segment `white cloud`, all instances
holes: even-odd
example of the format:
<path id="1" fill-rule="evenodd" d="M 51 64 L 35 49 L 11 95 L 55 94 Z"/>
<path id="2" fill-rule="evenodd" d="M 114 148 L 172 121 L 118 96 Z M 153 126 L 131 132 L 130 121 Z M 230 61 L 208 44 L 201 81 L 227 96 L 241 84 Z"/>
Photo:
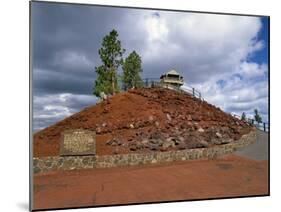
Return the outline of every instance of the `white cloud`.
<path id="1" fill-rule="evenodd" d="M 166 22 L 166 20 L 162 19 L 155 15 L 149 15 L 145 17 L 144 22 L 146 32 L 148 36 L 147 38 L 149 42 L 165 42 L 165 41 L 167 38 L 168 32 L 168 28 Z"/>
<path id="2" fill-rule="evenodd" d="M 63 94 L 58 94 L 38 96 L 34 96 L 34 115 L 33 113 L 34 130 L 36 131 L 55 123 L 60 120 L 75 113 L 88 106 L 94 105 L 97 101 L 97 97 L 90 95 L 82 95 L 66 93 L 61 93 Z"/>
<path id="3" fill-rule="evenodd" d="M 208 72 L 213 75 L 222 74 L 226 72 L 230 72 L 235 70 L 241 61 L 246 59 L 253 52 L 263 47 L 263 42 L 257 41 L 256 36 L 261 27 L 261 22 L 259 18 L 255 17 L 236 16 L 207 14 L 184 13 L 164 12 L 159 12 L 159 17 L 154 15 L 153 11 L 145 11 L 147 12 L 129 14 L 127 18 L 129 23 L 134 20 L 134 27 L 129 29 L 123 34 L 130 34 L 134 36 L 138 35 L 142 32 L 143 45 L 141 51 L 142 58 L 144 63 L 155 63 L 159 62 L 164 63 L 168 66 L 181 66 L 179 72 L 185 72 L 186 78 L 191 78 L 191 80 L 205 80 L 208 78 L 203 74 Z M 197 76 L 192 77 L 196 73 Z"/>
<path id="4" fill-rule="evenodd" d="M 195 87 L 201 91 L 204 97 L 207 101 L 220 107 L 224 110 L 228 112 L 232 112 L 241 115 L 243 111 L 248 115 L 252 115 L 254 110 L 256 108 L 262 113 L 264 121 L 268 120 L 267 114 L 268 106 L 268 84 L 266 78 L 261 80 L 254 81 L 253 79 L 258 76 L 254 74 L 252 78 L 248 75 L 244 78 L 234 75 L 233 77 L 227 78 L 222 79 L 222 82 L 211 81 L 207 81 L 203 83 L 199 83 L 194 85 Z M 241 73 L 245 70 L 242 70 L 238 73 Z"/>
<path id="5" fill-rule="evenodd" d="M 251 114 L 255 108 L 258 108 L 267 120 L 268 99 L 267 64 L 259 64 L 250 60 L 255 52 L 259 51 L 264 48 L 264 41 L 257 39 L 258 32 L 261 30 L 262 24 L 260 18 L 256 17 L 204 14 L 188 13 L 158 12 L 160 16 L 155 16 L 153 12 L 149 11 L 136 15 L 134 14 L 135 27 L 137 31 L 143 30 L 143 34 L 144 44 L 140 50 L 144 63 L 155 64 L 160 64 L 168 69 L 160 71 L 163 72 L 174 66 L 184 77 L 186 82 L 200 90 L 204 97 L 210 102 L 220 107 L 229 112 L 243 113 L 243 111 Z M 222 83 L 217 83 L 220 79 Z"/>
<path id="6" fill-rule="evenodd" d="M 118 30 L 123 47 L 127 49 L 126 54 L 135 49 L 141 55 L 144 67 L 144 75 L 151 77 L 158 77 L 169 69 L 174 68 L 184 76 L 186 82 L 200 91 L 205 99 L 229 112 L 235 112 L 239 114 L 243 111 L 249 113 L 256 107 L 266 116 L 268 98 L 267 71 L 267 64 L 259 64 L 251 61 L 252 55 L 264 47 L 264 41 L 258 40 L 257 36 L 262 26 L 260 18 L 256 17 L 189 13 L 185 13 L 157 11 L 157 16 L 154 11 L 142 10 L 130 10 L 120 18 L 120 22 L 106 27 L 110 30 L 114 27 Z M 95 102 L 93 96 L 66 94 L 56 94 L 47 96 L 35 97 L 34 105 L 45 106 L 35 111 L 36 122 L 43 121 L 43 116 L 49 116 L 51 121 L 46 124 L 51 123 L 81 109 L 85 105 Z M 81 77 L 100 62 L 98 57 L 91 58 L 82 52 L 78 52 L 67 50 L 55 53 L 54 65 L 61 66 L 66 70 L 73 70 L 76 74 L 82 66 L 87 71 L 81 72 Z M 62 81 L 67 81 L 65 74 Z M 80 107 L 75 106 L 80 103 Z M 40 122 L 38 125 L 43 126 Z"/>
<path id="7" fill-rule="evenodd" d="M 268 69 L 266 64 L 259 64 L 251 62 L 242 62 L 240 65 L 238 72 L 244 77 L 249 78 L 259 77 L 263 76 L 267 73 Z"/>

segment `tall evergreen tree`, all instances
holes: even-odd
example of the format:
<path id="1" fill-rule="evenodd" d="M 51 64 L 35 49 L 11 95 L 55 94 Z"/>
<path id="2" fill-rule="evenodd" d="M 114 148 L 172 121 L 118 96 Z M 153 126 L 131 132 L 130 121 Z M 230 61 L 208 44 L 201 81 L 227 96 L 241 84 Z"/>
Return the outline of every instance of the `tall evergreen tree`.
<path id="1" fill-rule="evenodd" d="M 141 87 L 143 83 L 142 84 L 142 80 L 140 74 L 142 71 L 142 67 L 141 62 L 142 64 L 141 58 L 134 50 L 125 60 L 125 61 L 122 67 L 123 69 L 123 82 L 126 88 L 134 88 Z"/>
<path id="2" fill-rule="evenodd" d="M 246 116 L 245 112 L 243 112 L 241 118 L 241 120 L 246 121 Z"/>
<path id="3" fill-rule="evenodd" d="M 254 114 L 255 121 L 259 122 L 257 123 L 262 123 L 262 119 L 260 115 L 259 114 L 257 109 L 254 110 L 255 116 Z"/>
<path id="4" fill-rule="evenodd" d="M 126 49 L 122 49 L 120 40 L 118 40 L 118 35 L 117 31 L 113 29 L 110 33 L 103 38 L 102 45 L 98 52 L 99 52 L 100 57 L 103 64 L 100 66 L 95 68 L 97 74 L 97 78 L 95 82 L 94 91 L 93 93 L 98 96 L 100 96 L 100 93 L 103 92 L 106 94 L 114 94 L 119 91 L 119 89 L 117 81 L 117 72 L 118 68 L 122 63 L 123 61 L 122 56 Z"/>
<path id="5" fill-rule="evenodd" d="M 97 96 L 101 96 L 100 95 L 103 91 L 106 94 L 112 94 L 112 85 L 110 80 L 110 76 L 107 72 L 104 66 L 102 65 L 100 66 L 95 68 L 97 74 L 97 78 L 95 82 L 94 90 L 93 94 Z"/>

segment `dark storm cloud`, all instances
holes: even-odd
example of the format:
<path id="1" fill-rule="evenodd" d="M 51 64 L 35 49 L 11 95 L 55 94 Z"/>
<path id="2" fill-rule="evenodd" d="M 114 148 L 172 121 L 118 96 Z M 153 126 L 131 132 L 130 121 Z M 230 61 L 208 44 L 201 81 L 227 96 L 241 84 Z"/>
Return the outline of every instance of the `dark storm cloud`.
<path id="1" fill-rule="evenodd" d="M 51 63 L 55 54 L 63 50 L 64 51 L 74 51 L 85 53 L 89 58 L 94 59 L 97 54 L 97 49 L 99 48 L 101 40 L 105 33 L 112 29 L 112 28 L 107 25 L 114 25 L 114 22 L 118 22 L 122 13 L 118 13 L 110 8 L 98 7 L 89 7 L 74 5 L 43 3 L 35 3 L 33 6 L 33 25 L 34 57 L 35 67 L 39 67 L 43 65 L 44 67 L 48 66 L 52 67 Z"/>
<path id="2" fill-rule="evenodd" d="M 108 7 L 86 6 L 79 5 L 59 4 L 32 2 L 32 29 L 33 59 L 33 78 L 34 112 L 33 127 L 35 131 L 55 123 L 60 120 L 86 107 L 96 103 L 97 98 L 92 95 L 93 85 L 96 75 L 94 67 L 101 64 L 98 53 L 103 37 L 113 29 L 118 31 L 123 47 L 130 51 L 135 49 L 140 50 L 143 45 L 141 36 L 126 36 L 130 30 L 131 26 L 122 24 L 129 12 L 127 9 L 117 9 Z M 130 24 L 134 25 L 134 19 Z M 122 38 L 126 37 L 126 43 Z"/>
<path id="3" fill-rule="evenodd" d="M 35 80 L 34 78 L 33 86 L 35 87 L 35 91 L 34 94 L 37 95 L 43 95 L 63 93 L 84 94 L 92 94 L 93 88 L 93 77 L 95 74 L 89 76 L 89 78 L 86 74 L 86 76 L 82 73 L 76 75 L 67 73 L 59 72 L 55 72 L 47 70 L 37 70 Z"/>
<path id="4" fill-rule="evenodd" d="M 32 41 L 34 114 L 34 129 L 38 130 L 56 122 L 88 106 L 95 104 L 98 99 L 92 95 L 94 81 L 96 77 L 94 67 L 101 65 L 98 53 L 103 37 L 113 29 L 118 31 L 122 46 L 126 50 L 124 58 L 134 50 L 138 52 L 142 58 L 143 78 L 157 78 L 166 71 L 174 69 L 183 75 L 186 83 L 198 89 L 208 101 L 229 111 L 250 111 L 255 106 L 252 102 L 256 101 L 261 111 L 266 113 L 267 103 L 265 89 L 267 82 L 262 73 L 267 73 L 266 64 L 258 64 L 250 60 L 250 55 L 263 48 L 263 41 L 255 39 L 261 27 L 260 18 L 232 16 L 222 16 L 203 14 L 183 13 L 121 8 L 52 3 L 32 2 Z M 225 81 L 226 87 L 217 86 L 217 81 Z M 243 79 L 231 79 L 233 75 L 242 75 Z M 122 73 L 120 67 L 118 74 Z M 246 83 L 251 81 L 251 85 Z"/>
<path id="5" fill-rule="evenodd" d="M 88 7 L 76 5 L 41 3 L 35 2 L 32 6 L 32 18 L 33 22 L 32 29 L 33 48 L 34 88 L 35 95 L 38 91 L 41 94 L 68 92 L 88 94 L 92 92 L 92 85 L 95 78 L 95 74 L 94 67 L 100 64 L 98 53 L 101 43 L 103 37 L 114 28 L 124 28 L 124 26 L 117 27 L 125 13 L 122 9 L 117 10 L 112 8 L 100 7 Z"/>
<path id="6" fill-rule="evenodd" d="M 61 93 L 92 94 L 93 83 L 96 77 L 94 67 L 101 64 L 97 50 L 101 47 L 102 38 L 113 29 L 117 29 L 122 45 L 126 50 L 125 56 L 134 50 L 141 54 L 143 61 L 143 77 L 150 78 L 157 78 L 166 71 L 170 69 L 175 69 L 180 71 L 188 81 L 199 81 L 204 75 L 194 73 L 194 69 L 183 55 L 176 58 L 172 57 L 166 57 L 164 52 L 164 59 L 148 61 L 143 57 L 146 53 L 144 51 L 145 47 L 149 45 L 147 39 L 149 36 L 144 25 L 138 26 L 139 22 L 145 21 L 145 16 L 142 14 L 147 14 L 158 19 L 161 17 L 159 12 L 148 11 L 132 9 L 77 5 L 76 5 L 44 3 L 34 2 L 32 7 L 33 57 L 33 64 L 34 94 L 39 95 Z M 177 34 L 172 34 L 171 40 L 176 39 Z M 188 69 L 189 76 L 186 75 Z M 196 62 L 193 58 L 192 62 Z M 216 70 L 215 68 L 210 70 Z"/>

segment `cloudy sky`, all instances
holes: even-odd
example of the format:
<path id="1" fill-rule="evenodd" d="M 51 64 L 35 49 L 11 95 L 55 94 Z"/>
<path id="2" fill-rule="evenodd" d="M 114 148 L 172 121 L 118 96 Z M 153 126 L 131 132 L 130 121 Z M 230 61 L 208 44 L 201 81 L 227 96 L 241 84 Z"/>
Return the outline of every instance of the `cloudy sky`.
<path id="1" fill-rule="evenodd" d="M 207 101 L 220 107 L 225 111 L 240 114 L 244 112 L 250 115 L 255 108 L 259 110 L 265 122 L 268 118 L 268 29 L 268 19 L 264 17 L 237 16 L 165 11 L 78 5 L 65 4 L 32 2 L 33 86 L 33 99 L 34 111 L 33 118 L 34 130 L 38 130 L 48 126 L 88 106 L 96 103 L 98 97 L 92 96 L 93 83 L 96 77 L 94 67 L 102 64 L 97 53 L 103 37 L 113 29 L 118 31 L 122 46 L 126 50 L 125 57 L 133 50 L 137 51 L 142 57 L 144 78 L 157 78 L 163 73 L 171 69 L 175 69 L 184 76 L 185 82 L 199 90 Z"/>

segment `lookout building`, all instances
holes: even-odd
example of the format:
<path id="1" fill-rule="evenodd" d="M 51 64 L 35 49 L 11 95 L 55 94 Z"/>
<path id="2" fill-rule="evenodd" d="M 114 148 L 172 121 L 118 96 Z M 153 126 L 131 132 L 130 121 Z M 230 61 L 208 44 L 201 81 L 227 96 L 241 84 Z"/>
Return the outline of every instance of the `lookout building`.
<path id="1" fill-rule="evenodd" d="M 182 76 L 177 72 L 175 70 L 171 70 L 165 74 L 161 75 L 160 79 L 160 83 L 161 83 L 168 86 L 170 85 L 172 86 L 179 87 L 184 84 L 184 81 L 183 76 Z"/>

